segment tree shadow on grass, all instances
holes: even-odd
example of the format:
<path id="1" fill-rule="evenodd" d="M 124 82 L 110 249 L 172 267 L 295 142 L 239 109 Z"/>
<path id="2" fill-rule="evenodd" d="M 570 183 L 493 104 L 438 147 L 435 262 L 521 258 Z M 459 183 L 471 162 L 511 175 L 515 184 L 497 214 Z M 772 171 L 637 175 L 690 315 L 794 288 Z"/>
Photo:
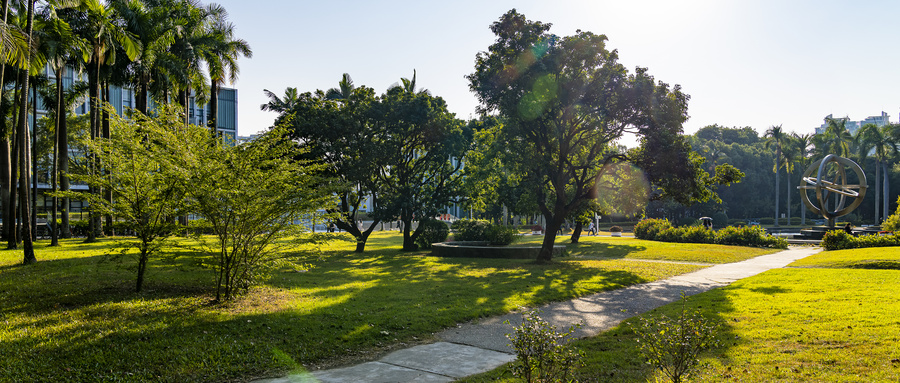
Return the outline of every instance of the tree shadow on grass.
<path id="1" fill-rule="evenodd" d="M 568 261 L 539 266 L 528 260 L 438 258 L 425 256 L 427 252 L 399 252 L 391 249 L 358 254 L 341 251 L 327 252 L 308 272 L 278 272 L 264 286 L 282 297 L 265 295 L 257 299 L 262 306 L 241 308 L 240 300 L 233 306 L 208 306 L 213 272 L 193 268 L 187 259 L 154 259 L 144 294 L 132 293 L 134 273 L 99 261 L 102 256 L 48 261 L 25 268 L 4 268 L 0 288 L 5 307 L 0 312 L 8 324 L 2 330 L 6 335 L 0 353 L 8 356 L 0 365 L 0 380 L 44 381 L 62 377 L 78 381 L 136 380 L 225 381 L 280 374 L 303 365 L 346 360 L 341 358 L 371 359 L 386 350 L 427 338 L 437 331 L 465 321 L 502 314 L 522 304 L 535 304 L 572 298 L 592 290 L 607 290 L 642 282 L 644 278 L 626 271 L 592 268 Z M 578 284 L 587 279 L 594 281 L 587 288 Z"/>

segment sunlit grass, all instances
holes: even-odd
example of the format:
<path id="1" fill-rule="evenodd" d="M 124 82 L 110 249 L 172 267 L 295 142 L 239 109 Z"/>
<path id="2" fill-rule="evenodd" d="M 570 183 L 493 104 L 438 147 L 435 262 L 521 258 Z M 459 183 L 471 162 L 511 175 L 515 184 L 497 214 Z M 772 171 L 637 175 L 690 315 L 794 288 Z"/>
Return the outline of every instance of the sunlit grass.
<path id="1" fill-rule="evenodd" d="M 609 238 L 591 238 L 573 248 L 573 255 L 544 266 L 528 260 L 444 258 L 430 257 L 428 251 L 401 252 L 398 232 L 375 232 L 363 254 L 352 252 L 356 243 L 343 241 L 288 251 L 298 266 L 284 269 L 240 299 L 224 306 L 211 304 L 215 280 L 212 270 L 198 267 L 200 255 L 185 247 L 172 249 L 150 263 L 144 293 L 133 293 L 134 261 L 127 256 L 116 260 L 105 255 L 113 247 L 114 239 L 88 245 L 74 240 L 62 241 L 62 247 L 49 248 L 42 241 L 36 248 L 38 264 L 21 267 L 21 251 L 0 251 L 0 381 L 243 381 L 256 377 L 280 375 L 299 366 L 330 362 L 340 357 L 365 357 L 408 343 L 430 338 L 432 333 L 464 321 L 505 313 L 518 307 L 563 300 L 693 271 L 704 266 L 667 263 L 652 263 L 629 259 L 637 252 L 653 258 L 653 251 L 669 253 L 668 248 Z M 658 254 L 656 259 L 666 259 L 670 255 Z M 176 240 L 180 246 L 191 241 Z"/>
<path id="2" fill-rule="evenodd" d="M 867 254 L 870 249 L 824 252 L 794 263 L 808 266 L 823 265 L 831 268 L 790 268 L 773 270 L 689 298 L 688 309 L 697 309 L 722 324 L 719 337 L 723 342 L 722 347 L 704 353 L 697 376 L 690 381 L 709 382 L 895 382 L 900 379 L 900 323 L 896 315 L 900 307 L 900 301 L 896 297 L 896 287 L 900 282 L 900 270 L 868 270 L 837 268 L 838 258 L 851 265 L 876 259 L 880 262 L 900 262 L 900 254 L 893 248 L 878 255 Z M 660 377 L 639 354 L 635 335 L 629 325 L 638 319 L 632 318 L 619 326 L 596 337 L 577 341 L 574 345 L 585 352 L 584 365 L 578 372 L 583 382 L 640 382 L 655 381 Z M 501 367 L 491 372 L 464 380 L 468 382 L 514 382 L 507 367 Z M 656 309 L 641 316 L 665 314 L 671 317 L 678 315 L 680 302 Z"/>

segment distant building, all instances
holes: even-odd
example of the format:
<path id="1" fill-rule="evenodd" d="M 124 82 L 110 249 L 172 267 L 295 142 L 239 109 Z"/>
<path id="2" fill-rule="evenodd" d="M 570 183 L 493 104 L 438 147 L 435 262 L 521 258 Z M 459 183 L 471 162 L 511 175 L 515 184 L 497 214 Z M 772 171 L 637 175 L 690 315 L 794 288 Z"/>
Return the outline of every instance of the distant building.
<path id="1" fill-rule="evenodd" d="M 870 116 L 863 120 L 859 121 L 852 121 L 848 116 L 836 118 L 835 119 L 831 113 L 823 119 L 823 124 L 819 127 L 815 128 L 815 134 L 821 134 L 825 132 L 828 125 L 828 120 L 833 119 L 839 121 L 845 121 L 845 126 L 850 133 L 855 134 L 858 129 L 867 124 L 873 124 L 880 127 L 890 124 L 889 115 L 885 112 L 883 110 L 879 116 Z"/>
<path id="2" fill-rule="evenodd" d="M 218 105 L 217 130 L 219 135 L 227 142 L 233 143 L 236 139 L 238 130 L 237 111 L 238 98 L 236 89 L 223 87 L 218 89 Z M 38 195 L 35 202 L 37 213 L 43 213 L 51 210 L 51 198 L 43 198 L 43 194 L 51 189 L 50 180 L 50 169 L 44 169 L 38 168 L 34 176 L 37 182 Z M 135 93 L 132 89 L 109 85 L 109 103 L 121 114 L 126 108 L 133 108 L 136 104 Z M 188 119 L 189 123 L 201 126 L 206 126 L 209 119 L 209 105 L 198 106 L 195 102 L 195 97 L 192 93 L 189 97 L 189 114 Z M 29 129 L 33 129 L 32 119 L 37 120 L 49 113 L 39 96 L 36 105 L 36 117 L 29 111 Z M 84 80 L 84 74 L 80 75 L 70 68 L 63 77 L 63 86 L 67 89 L 73 85 L 77 80 Z M 89 103 L 85 101 L 74 109 L 76 115 L 87 114 L 90 110 Z M 85 202 L 72 200 L 70 208 L 71 212 L 79 212 L 86 206 Z M 87 190 L 87 185 L 72 182 L 71 186 L 72 190 Z M 55 72 L 45 67 L 43 75 L 50 79 L 55 79 Z M 78 156 L 73 144 L 70 148 L 70 157 L 74 158 Z M 149 101 L 150 110 L 154 108 L 155 102 Z"/>

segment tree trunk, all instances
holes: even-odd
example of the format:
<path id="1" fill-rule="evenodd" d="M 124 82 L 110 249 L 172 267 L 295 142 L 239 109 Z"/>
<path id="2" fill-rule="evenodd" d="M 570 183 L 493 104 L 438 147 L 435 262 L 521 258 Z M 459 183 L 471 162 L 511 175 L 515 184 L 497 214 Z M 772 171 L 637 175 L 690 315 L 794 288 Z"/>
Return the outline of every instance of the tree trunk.
<path id="1" fill-rule="evenodd" d="M 64 95 L 60 93 L 59 108 L 57 112 L 58 120 L 58 127 L 57 132 L 59 137 L 58 146 L 59 159 L 58 168 L 60 190 L 64 192 L 70 189 L 68 174 L 68 150 L 67 111 L 65 107 Z M 70 204 L 70 198 L 65 196 L 62 200 L 61 217 L 60 231 L 59 235 L 63 238 L 72 238 L 69 212 Z M 61 75 L 65 75 L 65 67 L 61 67 Z M 62 79 L 58 76 L 58 80 Z"/>
<path id="2" fill-rule="evenodd" d="M 89 114 L 90 124 L 90 137 L 92 141 L 98 139 L 100 127 L 100 103 L 99 60 L 98 53 L 96 51 L 88 68 L 89 74 L 89 80 L 90 88 L 89 92 L 90 108 Z M 87 237 L 85 240 L 86 243 L 96 242 L 99 229 L 99 219 L 98 214 L 93 207 L 89 207 L 89 217 Z M 97 156 L 93 153 L 88 153 L 88 172 L 94 174 L 99 170 L 97 164 Z M 89 194 L 98 194 L 99 192 L 93 185 L 89 185 Z"/>
<path id="3" fill-rule="evenodd" d="M 876 170 L 875 175 L 875 179 L 876 183 L 875 187 L 874 212 L 874 217 L 875 225 L 879 225 L 881 221 L 880 216 L 880 209 L 881 187 L 881 179 L 880 175 L 881 171 L 881 162 L 877 157 L 875 160 L 875 166 Z"/>
<path id="4" fill-rule="evenodd" d="M 29 142 L 29 150 L 28 152 L 32 182 L 31 195 L 31 216 L 32 232 L 35 236 L 37 232 L 37 195 L 38 183 L 36 157 L 36 138 L 37 134 L 36 130 L 37 126 L 37 96 L 38 90 L 36 85 L 33 85 L 32 102 L 32 123 L 31 127 L 32 132 Z"/>
<path id="5" fill-rule="evenodd" d="M 889 170 L 888 170 L 886 161 L 882 161 L 882 173 L 883 179 L 882 183 L 883 189 L 882 199 L 883 207 L 882 213 L 885 220 L 890 214 L 889 205 L 891 201 L 890 196 Z M 879 225 L 882 222 L 878 222 Z"/>
<path id="6" fill-rule="evenodd" d="M 790 178 L 791 173 L 786 170 L 786 186 L 787 184 L 786 206 L 787 226 L 791 226 L 791 185 Z"/>
<path id="7" fill-rule="evenodd" d="M 110 125 L 110 116 L 108 111 L 104 108 L 102 115 L 102 134 L 104 140 L 108 140 L 111 138 Z M 113 227 L 113 220 L 111 215 L 107 214 L 105 217 L 105 223 L 101 231 L 106 235 L 111 236 L 116 236 Z M 107 188 L 103 192 L 104 194 L 104 198 L 111 206 L 113 201 L 112 188 Z M 110 102 L 109 83 L 104 83 L 104 104 Z M 107 178 L 111 178 L 110 170 L 101 164 L 104 168 L 103 172 Z"/>
<path id="8" fill-rule="evenodd" d="M 576 221 L 574 229 L 570 239 L 572 244 L 576 243 L 579 243 L 580 236 L 582 231 L 583 227 L 582 223 L 580 221 Z"/>
<path id="9" fill-rule="evenodd" d="M 537 263 L 548 263 L 552 261 L 552 253 L 556 238 L 556 234 L 560 227 L 565 216 L 557 213 L 554 216 L 546 220 L 544 236 L 541 249 L 537 258 Z"/>
<path id="10" fill-rule="evenodd" d="M 774 224 L 776 227 L 780 225 L 779 208 L 779 196 L 780 186 L 779 182 L 780 180 L 779 173 L 780 167 L 778 162 L 781 156 L 780 152 L 780 148 L 776 148 L 775 169 L 775 220 Z"/>
<path id="11" fill-rule="evenodd" d="M 218 93 L 218 82 L 213 78 L 210 83 L 210 90 L 209 113 L 210 117 L 207 123 L 210 129 L 213 136 L 217 135 L 217 124 L 218 102 L 217 91 Z"/>
<path id="12" fill-rule="evenodd" d="M 19 166 L 20 176 L 19 180 L 20 196 L 20 206 L 23 211 L 22 217 L 22 221 L 24 248 L 23 264 L 32 264 L 37 262 L 33 248 L 30 217 L 29 211 L 30 207 L 28 188 L 30 183 L 29 175 L 28 156 L 28 132 L 26 115 L 28 103 L 28 83 L 29 79 L 27 70 L 21 70 L 19 76 L 22 91 L 18 113 L 18 128 L 17 136 L 21 150 L 19 156 L 20 161 Z M 32 31 L 34 12 L 35 0 L 28 0 L 28 13 L 26 27 L 26 39 L 29 50 L 32 46 Z M 30 53 L 27 54 L 26 64 L 30 63 Z M 24 66 L 28 68 L 29 64 Z"/>

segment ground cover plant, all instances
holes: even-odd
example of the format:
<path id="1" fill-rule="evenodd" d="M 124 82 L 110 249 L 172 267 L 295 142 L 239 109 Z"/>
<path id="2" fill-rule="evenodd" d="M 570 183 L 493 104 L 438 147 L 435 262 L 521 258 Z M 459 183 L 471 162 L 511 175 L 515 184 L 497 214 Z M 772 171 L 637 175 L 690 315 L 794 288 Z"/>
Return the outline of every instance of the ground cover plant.
<path id="1" fill-rule="evenodd" d="M 644 262 L 625 259 L 568 257 L 550 265 L 539 265 L 527 260 L 445 259 L 428 256 L 428 252 L 401 252 L 402 238 L 397 232 L 376 232 L 364 254 L 356 253 L 353 240 L 320 246 L 320 252 L 290 253 L 296 267 L 281 270 L 265 283 L 229 304 L 214 304 L 215 271 L 199 267 L 198 255 L 185 247 L 164 250 L 164 254 L 149 261 L 144 289 L 139 293 L 133 292 L 133 263 L 116 261 L 104 255 L 116 240 L 87 244 L 72 240 L 61 240 L 62 247 L 51 248 L 41 241 L 36 248 L 41 262 L 22 267 L 20 252 L 0 251 L 0 381 L 245 381 L 256 377 L 275 376 L 310 366 L 347 361 L 340 358 L 367 358 L 383 351 L 428 339 L 433 332 L 472 319 L 505 313 L 521 306 L 532 306 L 667 277 L 699 269 L 698 265 Z M 195 239 L 176 240 L 181 245 L 197 244 Z"/>
<path id="2" fill-rule="evenodd" d="M 900 307 L 894 293 L 900 280 L 900 270 L 847 269 L 867 264 L 874 258 L 897 263 L 900 253 L 893 248 L 879 255 L 868 256 L 869 249 L 823 252 L 792 264 L 789 268 L 772 270 L 687 299 L 688 310 L 700 310 L 705 316 L 722 324 L 716 337 L 722 341 L 721 346 L 702 354 L 697 373 L 690 381 L 709 382 L 886 382 L 900 380 L 900 325 L 895 314 Z M 676 316 L 682 303 L 676 302 L 631 319 L 596 337 L 576 341 L 574 346 L 585 353 L 584 366 L 576 374 L 581 382 L 648 382 L 662 377 L 641 355 L 633 325 L 643 317 L 663 314 Z M 516 382 L 507 366 L 469 379 L 464 382 Z"/>

